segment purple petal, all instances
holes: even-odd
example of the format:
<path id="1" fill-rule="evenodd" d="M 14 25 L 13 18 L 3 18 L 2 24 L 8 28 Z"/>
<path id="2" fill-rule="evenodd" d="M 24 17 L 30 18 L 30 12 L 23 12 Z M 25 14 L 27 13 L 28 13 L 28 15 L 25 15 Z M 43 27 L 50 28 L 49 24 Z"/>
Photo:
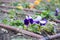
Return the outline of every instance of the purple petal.
<path id="1" fill-rule="evenodd" d="M 35 21 L 39 21 L 43 18 L 40 16 L 36 16 L 38 17 L 33 20 Z"/>
<path id="2" fill-rule="evenodd" d="M 31 16 L 28 16 L 28 19 L 31 24 L 33 24 L 33 20 Z"/>
<path id="3" fill-rule="evenodd" d="M 24 22 L 25 25 L 29 25 L 29 20 L 27 19 L 25 19 Z"/>
<path id="4" fill-rule="evenodd" d="M 56 9 L 55 14 L 55 16 L 58 16 L 58 11 Z"/>
<path id="5" fill-rule="evenodd" d="M 41 24 L 40 22 L 40 26 L 45 26 L 47 24 Z"/>
<path id="6" fill-rule="evenodd" d="M 29 19 L 29 21 L 32 25 L 33 23 L 33 19 Z"/>
<path id="7" fill-rule="evenodd" d="M 34 24 L 39 24 L 40 23 L 39 20 L 34 19 L 33 22 L 34 20 Z"/>
<path id="8" fill-rule="evenodd" d="M 37 21 L 36 20 L 36 24 L 39 24 L 41 22 Z"/>
<path id="9" fill-rule="evenodd" d="M 40 21 L 40 24 L 41 26 L 46 25 L 47 21 L 48 20 L 44 19 Z"/>
<path id="10" fill-rule="evenodd" d="M 58 16 L 59 9 L 57 7 L 55 11 L 55 16 Z"/>
<path id="11" fill-rule="evenodd" d="M 56 8 L 56 11 L 59 12 L 59 8 Z"/>

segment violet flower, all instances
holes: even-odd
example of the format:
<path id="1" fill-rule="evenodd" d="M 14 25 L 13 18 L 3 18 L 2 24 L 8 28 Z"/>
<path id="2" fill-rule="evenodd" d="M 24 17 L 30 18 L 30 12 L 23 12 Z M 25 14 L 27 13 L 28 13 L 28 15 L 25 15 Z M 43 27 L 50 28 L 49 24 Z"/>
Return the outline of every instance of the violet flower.
<path id="1" fill-rule="evenodd" d="M 29 24 L 29 20 L 27 19 L 25 19 L 24 22 L 25 25 L 28 25 Z"/>
<path id="2" fill-rule="evenodd" d="M 43 18 L 41 16 L 36 16 L 38 17 L 34 20 L 39 21 Z"/>
<path id="3" fill-rule="evenodd" d="M 25 25 L 29 25 L 29 20 L 27 15 L 24 21 L 24 23 Z"/>
<path id="4" fill-rule="evenodd" d="M 31 16 L 28 17 L 30 23 L 33 24 L 33 20 Z"/>
<path id="5" fill-rule="evenodd" d="M 45 26 L 47 22 L 47 21 L 48 20 L 44 19 L 40 21 L 40 25 L 43 26 Z"/>
<path id="6" fill-rule="evenodd" d="M 58 16 L 59 9 L 57 7 L 55 11 L 55 16 Z"/>
<path id="7" fill-rule="evenodd" d="M 31 16 L 26 16 L 26 20 L 25 18 L 24 23 L 25 25 L 29 25 L 30 24 L 28 23 L 33 24 L 33 20 Z"/>
<path id="8" fill-rule="evenodd" d="M 43 18 L 40 16 L 38 16 L 35 20 L 34 18 L 34 23 L 37 24 L 39 24 L 41 19 Z"/>
<path id="9" fill-rule="evenodd" d="M 58 13 L 56 9 L 55 14 L 55 16 L 58 16 Z"/>

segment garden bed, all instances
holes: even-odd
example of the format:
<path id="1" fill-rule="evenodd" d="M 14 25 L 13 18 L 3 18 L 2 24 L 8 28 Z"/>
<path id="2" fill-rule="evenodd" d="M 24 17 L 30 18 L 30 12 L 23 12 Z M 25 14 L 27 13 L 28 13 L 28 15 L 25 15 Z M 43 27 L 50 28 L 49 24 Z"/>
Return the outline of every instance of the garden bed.
<path id="1" fill-rule="evenodd" d="M 60 12 L 58 12 L 58 10 L 55 10 L 56 9 L 56 5 L 54 3 L 52 4 L 48 2 L 48 4 L 45 2 L 43 0 L 41 1 L 42 3 L 40 5 L 38 5 L 40 3 L 38 2 L 38 4 L 35 3 L 27 3 L 27 2 L 22 2 L 22 3 L 21 2 L 16 2 L 14 3 L 12 2 L 12 4 L 10 4 L 9 2 L 6 2 L 7 5 L 4 4 L 0 5 L 0 19 L 1 21 L 0 22 L 1 31 L 2 31 L 0 34 L 4 34 L 1 36 L 1 40 L 43 40 L 46 39 L 46 36 L 48 39 L 49 40 L 49 37 L 51 39 L 54 40 L 54 39 L 56 40 L 59 40 L 54 38 L 60 38 L 60 27 L 59 27 L 60 25 L 59 24 L 60 24 L 60 18 L 59 18 L 60 14 L 58 14 L 58 13 L 60 13 Z M 8 5 L 7 3 L 9 3 Z M 54 6 L 52 6 L 54 4 Z M 9 25 L 8 27 L 7 25 Z M 59 7 L 59 5 L 58 6 Z M 57 16 L 57 15 L 59 15 Z M 31 18 L 29 19 L 29 18 Z M 26 20 L 27 19 L 27 21 Z M 30 20 L 32 20 L 30 21 Z M 37 22 L 37 21 L 39 21 Z M 44 21 L 42 22 L 42 21 Z M 45 25 L 43 26 L 43 25 Z M 21 4 L 20 3 L 21 3 Z M 44 3 L 45 3 L 45 4 Z M 34 5 L 33 4 L 34 4 Z M 44 4 L 44 5 L 43 5 Z M 44 6 L 45 5 L 45 6 Z M 43 7 L 42 6 L 43 6 Z M 55 7 L 54 7 L 55 6 Z M 57 14 L 56 13 L 57 13 Z M 56 15 L 55 14 L 56 14 Z M 38 20 L 37 20 L 38 19 Z M 37 20 L 37 21 L 36 21 Z M 6 36 L 6 37 L 5 37 Z"/>

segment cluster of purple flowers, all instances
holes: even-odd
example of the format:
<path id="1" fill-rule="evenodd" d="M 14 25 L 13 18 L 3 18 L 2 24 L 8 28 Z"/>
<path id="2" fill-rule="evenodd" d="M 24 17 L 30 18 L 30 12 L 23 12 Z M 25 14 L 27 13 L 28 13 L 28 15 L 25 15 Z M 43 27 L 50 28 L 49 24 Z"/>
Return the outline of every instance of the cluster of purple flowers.
<path id="1" fill-rule="evenodd" d="M 32 24 L 40 24 L 40 26 L 46 25 L 47 21 L 45 18 L 43 20 L 41 16 L 36 16 L 38 17 L 34 19 L 30 16 L 26 16 L 25 20 L 24 18 L 24 23 L 25 25 L 29 25 L 29 23 Z"/>

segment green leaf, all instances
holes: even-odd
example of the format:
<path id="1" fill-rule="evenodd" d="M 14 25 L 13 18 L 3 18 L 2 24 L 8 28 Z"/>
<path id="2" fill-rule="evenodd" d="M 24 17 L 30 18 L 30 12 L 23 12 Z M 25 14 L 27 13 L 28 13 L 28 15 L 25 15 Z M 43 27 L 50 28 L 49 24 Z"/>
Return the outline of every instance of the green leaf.
<path id="1" fill-rule="evenodd" d="M 14 5 L 12 6 L 18 6 L 19 3 L 20 5 L 20 2 L 16 2 L 12 4 Z"/>
<path id="2" fill-rule="evenodd" d="M 11 15 L 15 16 L 13 15 L 16 13 L 15 10 L 10 10 L 8 14 Z"/>
<path id="3" fill-rule="evenodd" d="M 11 24 L 9 25 L 14 26 L 23 26 L 24 25 L 23 22 L 19 21 L 21 20 L 16 20 L 9 23 Z"/>
<path id="4" fill-rule="evenodd" d="M 21 5 L 25 8 L 29 8 L 29 4 L 30 3 L 26 2 Z"/>

